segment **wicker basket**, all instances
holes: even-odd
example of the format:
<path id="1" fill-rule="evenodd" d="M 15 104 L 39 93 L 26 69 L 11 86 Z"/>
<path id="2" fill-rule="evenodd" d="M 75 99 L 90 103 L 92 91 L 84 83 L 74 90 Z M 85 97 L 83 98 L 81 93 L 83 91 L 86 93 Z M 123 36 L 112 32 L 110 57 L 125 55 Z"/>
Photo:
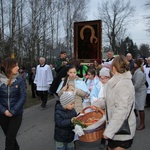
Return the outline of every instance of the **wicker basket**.
<path id="1" fill-rule="evenodd" d="M 94 129 L 90 130 L 83 130 L 85 134 L 81 136 L 79 136 L 79 140 L 85 142 L 93 142 L 99 140 L 103 137 L 103 133 L 105 128 L 105 120 L 104 123 L 98 127 Z M 85 121 L 92 117 L 93 117 L 99 120 L 102 118 L 105 113 L 102 109 L 96 107 L 96 110 L 95 108 L 94 111 L 86 113 L 85 112 L 86 110 L 90 108 L 91 109 L 93 109 L 90 105 L 89 107 L 84 108 L 82 111 L 82 113 L 85 115 L 77 117 L 77 120 L 83 121 L 83 120 Z M 88 126 L 90 126 L 94 124 L 95 123 L 87 122 L 83 122 Z"/>

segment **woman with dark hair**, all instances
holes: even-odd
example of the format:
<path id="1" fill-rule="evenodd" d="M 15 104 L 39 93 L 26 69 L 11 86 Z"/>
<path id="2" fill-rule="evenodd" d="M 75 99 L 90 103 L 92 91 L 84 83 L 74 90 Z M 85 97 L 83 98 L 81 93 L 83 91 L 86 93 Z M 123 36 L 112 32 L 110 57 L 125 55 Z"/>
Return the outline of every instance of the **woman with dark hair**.
<path id="1" fill-rule="evenodd" d="M 133 72 L 133 78 L 132 78 L 135 90 L 135 105 L 136 103 L 135 107 L 137 111 L 138 110 L 139 111 L 140 119 L 140 124 L 137 128 L 137 130 L 141 130 L 145 128 L 145 117 L 144 108 L 146 99 L 147 89 L 145 84 L 146 82 L 146 77 L 144 73 L 143 63 L 142 59 L 136 58 L 134 61 L 134 68 L 132 74 Z"/>
<path id="2" fill-rule="evenodd" d="M 89 91 L 85 83 L 82 79 L 77 76 L 77 71 L 76 66 L 72 65 L 68 67 L 67 73 L 66 77 L 62 78 L 62 80 L 58 87 L 57 91 L 55 91 L 59 94 L 57 95 L 60 96 L 62 95 L 64 91 L 69 91 L 67 90 L 71 91 L 69 90 L 76 92 L 75 101 L 75 109 L 77 113 L 80 113 L 82 110 L 83 109 L 82 104 L 82 98 L 83 98 L 90 93 L 89 92 Z"/>
<path id="3" fill-rule="evenodd" d="M 102 67 L 100 59 L 95 59 L 93 62 L 93 66 L 96 70 L 97 75 L 99 75 L 99 71 L 100 71 Z"/>
<path id="4" fill-rule="evenodd" d="M 125 56 L 121 55 L 115 57 L 111 65 L 111 70 L 114 75 L 112 77 L 106 84 L 104 88 L 104 99 L 106 102 L 106 108 L 107 123 L 106 128 L 103 134 L 105 139 L 108 139 L 108 146 L 109 150 L 124 150 L 130 148 L 132 144 L 134 135 L 135 135 L 136 124 L 136 120 L 134 112 L 135 98 L 135 94 L 134 87 L 132 81 L 132 76 L 130 72 L 129 66 L 129 62 L 127 60 Z M 122 125 L 125 120 L 128 116 L 129 116 L 128 120 L 130 132 L 132 132 L 129 134 L 117 134 L 118 131 Z"/>
<path id="5" fill-rule="evenodd" d="M 22 121 L 23 107 L 24 104 L 26 100 L 26 91 L 25 84 L 21 76 L 19 76 L 18 69 L 19 69 L 18 64 L 16 60 L 12 58 L 8 58 L 4 60 L 1 65 L 0 80 L 0 125 L 6 137 L 5 146 L 5 150 L 19 150 L 19 146 L 16 139 L 17 133 L 20 127 Z"/>

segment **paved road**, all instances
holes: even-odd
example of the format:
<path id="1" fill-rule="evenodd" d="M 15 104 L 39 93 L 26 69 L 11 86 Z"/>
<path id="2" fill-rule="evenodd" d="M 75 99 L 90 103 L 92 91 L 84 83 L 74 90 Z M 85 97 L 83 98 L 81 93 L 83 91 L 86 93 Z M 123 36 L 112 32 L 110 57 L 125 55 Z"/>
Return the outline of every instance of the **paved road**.
<path id="1" fill-rule="evenodd" d="M 55 143 L 53 139 L 54 127 L 54 111 L 55 99 L 53 99 L 48 101 L 48 104 L 46 109 L 45 110 L 41 109 L 40 105 L 37 105 L 25 110 L 24 112 L 24 116 L 22 124 L 17 137 L 20 146 L 20 150 L 55 150 Z M 150 150 L 150 108 L 146 108 L 146 129 L 141 131 L 136 131 L 136 134 L 132 148 L 129 150 Z M 78 142 L 77 145 L 77 150 L 99 150 L 99 145 L 100 141 L 96 141 L 98 142 L 88 143 Z M 4 135 L 0 127 L 0 150 L 4 150 Z M 139 122 L 138 119 L 137 122 Z"/>

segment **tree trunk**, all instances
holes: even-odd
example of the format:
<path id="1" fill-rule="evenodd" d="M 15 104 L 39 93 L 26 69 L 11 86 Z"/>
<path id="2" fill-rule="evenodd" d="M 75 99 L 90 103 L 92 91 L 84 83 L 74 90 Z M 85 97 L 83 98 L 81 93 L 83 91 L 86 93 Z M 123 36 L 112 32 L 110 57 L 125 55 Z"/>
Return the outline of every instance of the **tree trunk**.
<path id="1" fill-rule="evenodd" d="M 2 53 L 2 57 L 1 58 L 3 59 L 5 55 L 5 51 L 4 50 L 5 46 L 4 37 L 4 17 L 3 4 L 3 0 L 1 0 L 1 23 L 2 21 L 1 26 L 2 27 L 0 32 L 1 36 L 0 39 L 1 37 L 0 42 L 0 47 L 2 48 L 0 48 Z"/>
<path id="2" fill-rule="evenodd" d="M 30 61 L 32 65 L 33 63 L 34 58 L 33 60 L 34 57 L 35 59 L 35 47 L 36 43 L 35 45 L 36 31 L 36 24 L 37 10 L 37 0 L 31 2 L 32 14 L 32 40 L 31 44 L 32 42 L 31 47 L 31 56 Z"/>
<path id="3" fill-rule="evenodd" d="M 14 58 L 15 56 L 14 52 L 15 53 L 14 47 L 15 41 L 15 39 L 14 41 L 15 37 L 15 32 L 16 20 L 16 16 L 15 18 L 16 14 L 16 0 L 12 0 L 12 35 L 11 46 L 10 50 L 11 48 L 11 57 Z"/>

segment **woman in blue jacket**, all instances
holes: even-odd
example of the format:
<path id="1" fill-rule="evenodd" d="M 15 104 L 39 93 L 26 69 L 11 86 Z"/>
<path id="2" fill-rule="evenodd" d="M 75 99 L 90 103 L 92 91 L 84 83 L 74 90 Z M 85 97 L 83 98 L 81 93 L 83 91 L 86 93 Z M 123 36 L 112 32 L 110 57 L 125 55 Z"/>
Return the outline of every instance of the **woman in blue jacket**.
<path id="1" fill-rule="evenodd" d="M 25 84 L 21 76 L 19 76 L 18 69 L 19 69 L 18 64 L 16 60 L 12 58 L 7 58 L 2 62 L 0 72 L 0 125 L 6 137 L 5 146 L 5 150 L 19 150 L 19 146 L 16 139 L 17 133 L 20 127 L 22 120 L 23 106 L 25 102 L 26 98 L 26 91 Z"/>

